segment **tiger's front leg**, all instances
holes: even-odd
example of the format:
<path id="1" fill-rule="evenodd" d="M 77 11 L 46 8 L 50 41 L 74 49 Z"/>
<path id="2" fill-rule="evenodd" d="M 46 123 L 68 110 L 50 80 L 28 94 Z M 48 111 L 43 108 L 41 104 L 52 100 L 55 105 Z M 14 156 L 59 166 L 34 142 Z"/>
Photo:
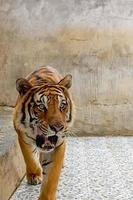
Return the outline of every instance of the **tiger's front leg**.
<path id="1" fill-rule="evenodd" d="M 53 153 L 52 151 L 50 158 L 46 160 L 42 161 L 42 165 L 43 169 L 44 178 L 41 189 L 40 194 L 39 200 L 56 200 L 56 192 L 61 171 L 64 159 L 65 149 L 65 141 L 63 144 L 55 149 Z"/>
<path id="2" fill-rule="evenodd" d="M 32 146 L 26 143 L 25 142 L 23 139 L 24 138 L 20 136 L 18 137 L 20 146 L 22 151 L 26 166 L 26 172 L 27 182 L 32 185 L 40 184 L 42 181 L 42 170 L 41 166 L 39 162 L 39 158 L 37 154 L 38 153 L 34 151 L 37 150 Z"/>

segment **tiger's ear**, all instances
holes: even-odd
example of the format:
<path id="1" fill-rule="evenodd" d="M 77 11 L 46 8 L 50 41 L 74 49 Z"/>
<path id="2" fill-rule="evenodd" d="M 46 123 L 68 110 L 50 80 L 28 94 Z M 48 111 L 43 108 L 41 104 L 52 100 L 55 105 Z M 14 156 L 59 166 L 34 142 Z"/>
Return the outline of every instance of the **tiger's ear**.
<path id="1" fill-rule="evenodd" d="M 72 83 L 72 75 L 69 74 L 65 76 L 58 84 L 67 88 L 68 89 L 71 87 Z"/>
<path id="2" fill-rule="evenodd" d="M 32 86 L 31 85 L 27 80 L 23 78 L 20 78 L 16 80 L 16 88 L 20 95 L 20 96 L 24 96 L 22 95 L 26 94 L 26 92 L 30 89 L 31 89 Z"/>

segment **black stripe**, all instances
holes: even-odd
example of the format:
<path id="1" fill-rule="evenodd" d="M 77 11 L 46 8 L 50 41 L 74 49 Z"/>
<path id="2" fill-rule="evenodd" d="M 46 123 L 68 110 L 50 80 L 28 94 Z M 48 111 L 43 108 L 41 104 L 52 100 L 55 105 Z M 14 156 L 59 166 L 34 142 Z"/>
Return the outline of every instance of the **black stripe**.
<path id="1" fill-rule="evenodd" d="M 46 71 L 45 71 L 42 73 L 49 74 L 53 74 L 53 72 L 48 70 Z"/>
<path id="2" fill-rule="evenodd" d="M 24 124 L 25 124 L 24 121 L 26 117 L 25 110 L 25 101 L 22 105 L 22 110 L 21 108 L 22 114 L 21 123 Z"/>
<path id="3" fill-rule="evenodd" d="M 34 103 L 34 98 L 33 100 L 34 92 L 31 97 L 31 100 L 28 105 L 28 110 L 30 117 L 30 122 L 33 122 L 31 121 L 36 120 L 35 115 L 33 118 L 32 116 L 30 110 L 31 112 L 31 103 Z"/>
<path id="4" fill-rule="evenodd" d="M 27 78 L 27 80 L 29 80 L 35 76 L 33 75 L 37 75 L 35 74 L 39 72 L 38 68 L 37 70 L 36 70 L 30 74 Z"/>
<path id="5" fill-rule="evenodd" d="M 39 92 L 39 94 L 40 94 L 44 93 L 45 89 L 50 89 L 52 92 L 52 90 L 58 92 L 56 93 L 62 92 L 62 89 L 57 87 L 56 85 L 51 85 L 53 84 L 49 85 L 45 85 L 44 83 L 44 85 L 37 87 L 34 92 L 35 93 Z M 39 91 L 40 89 L 40 93 Z M 49 84 L 49 83 L 48 82 L 48 84 Z"/>
<path id="6" fill-rule="evenodd" d="M 45 132 L 46 134 L 48 130 L 46 130 L 48 129 L 42 126 L 38 126 L 40 130 L 44 132 L 43 134 L 46 135 Z"/>
<path id="7" fill-rule="evenodd" d="M 46 175 L 46 173 L 44 172 L 41 173 L 44 175 Z"/>
<path id="8" fill-rule="evenodd" d="M 26 136 L 34 141 L 37 141 L 35 139 L 31 137 L 25 132 L 25 134 Z"/>
<path id="9" fill-rule="evenodd" d="M 59 89 L 61 88 L 59 88 L 53 85 L 47 86 L 49 85 L 45 85 L 41 87 L 40 90 L 39 95 L 42 94 L 44 94 L 45 90 L 48 89 L 52 92 L 57 92 L 55 93 L 59 94 L 63 91 Z M 36 92 L 38 92 L 37 90 Z M 48 82 L 48 84 L 49 84 L 49 83 Z"/>
<path id="10" fill-rule="evenodd" d="M 44 78 L 38 75 L 35 75 L 36 80 L 37 84 L 41 85 L 42 84 L 47 84 L 48 83 L 47 80 L 43 79 Z"/>
<path id="11" fill-rule="evenodd" d="M 72 103 L 70 102 L 70 107 L 69 119 L 67 121 L 68 123 L 72 121 Z M 70 99 L 69 99 L 69 101 L 72 101 Z"/>
<path id="12" fill-rule="evenodd" d="M 45 85 L 39 86 L 41 85 L 37 86 L 38 87 L 34 88 L 34 94 L 39 92 L 39 90 L 43 90 L 42 92 L 44 92 L 44 90 L 47 86 Z M 41 94 L 41 93 L 40 92 L 40 94 Z"/>
<path id="13" fill-rule="evenodd" d="M 55 93 L 60 94 L 62 91 L 61 90 L 57 88 L 52 86 L 50 89 L 51 92 L 57 92 Z"/>
<path id="14" fill-rule="evenodd" d="M 30 103 L 32 102 L 29 102 L 28 107 L 28 111 L 30 118 L 30 124 L 35 118 L 34 119 L 31 115 L 30 108 L 31 110 L 31 104 Z"/>
<path id="15" fill-rule="evenodd" d="M 69 119 L 67 121 L 68 123 L 72 121 L 72 115 L 70 110 Z"/>
<path id="16" fill-rule="evenodd" d="M 38 94 L 41 95 L 40 98 L 40 100 L 37 100 L 37 103 L 42 103 L 42 97 L 45 95 L 43 94 Z"/>
<path id="17" fill-rule="evenodd" d="M 54 161 L 47 161 L 49 162 L 44 162 L 42 165 L 42 166 L 46 166 L 52 163 Z"/>
<path id="18" fill-rule="evenodd" d="M 40 96 L 42 94 L 43 96 L 44 92 L 44 90 L 45 89 L 41 88 L 42 92 L 41 90 L 39 93 Z"/>
<path id="19" fill-rule="evenodd" d="M 28 143 L 23 140 L 23 142 L 27 145 L 31 146 L 32 145 Z"/>
<path id="20" fill-rule="evenodd" d="M 25 100 L 22 104 L 22 110 L 21 108 L 22 114 L 21 123 L 24 124 L 26 123 L 24 123 L 26 116 L 25 109 L 25 105 L 32 92 L 33 91 L 30 91 L 26 98 L 25 99 Z"/>
<path id="21" fill-rule="evenodd" d="M 36 80 L 40 80 L 43 81 L 44 79 L 38 75 L 35 75 Z"/>
<path id="22" fill-rule="evenodd" d="M 64 144 L 64 140 L 61 144 L 56 147 L 57 148 L 63 145 Z"/>
<path id="23" fill-rule="evenodd" d="M 36 153 L 37 151 L 36 147 L 32 152 L 32 153 Z"/>

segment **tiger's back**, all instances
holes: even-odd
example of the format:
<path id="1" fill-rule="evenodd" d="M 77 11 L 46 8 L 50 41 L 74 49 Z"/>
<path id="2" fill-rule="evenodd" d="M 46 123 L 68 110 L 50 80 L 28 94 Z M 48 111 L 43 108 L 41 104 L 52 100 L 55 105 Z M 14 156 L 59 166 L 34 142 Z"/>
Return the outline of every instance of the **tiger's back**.
<path id="1" fill-rule="evenodd" d="M 59 74 L 57 70 L 49 66 L 45 67 L 42 67 L 28 75 L 26 78 L 32 85 L 36 85 L 49 84 L 57 84 L 61 79 L 63 77 Z"/>

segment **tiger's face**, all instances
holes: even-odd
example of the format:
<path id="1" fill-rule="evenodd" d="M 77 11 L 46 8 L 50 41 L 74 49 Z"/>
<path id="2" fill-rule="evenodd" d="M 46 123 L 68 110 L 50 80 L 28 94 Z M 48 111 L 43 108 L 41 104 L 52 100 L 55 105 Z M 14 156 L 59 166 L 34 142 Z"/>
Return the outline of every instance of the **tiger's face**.
<path id="1" fill-rule="evenodd" d="M 25 139 L 28 143 L 36 145 L 41 151 L 49 152 L 54 150 L 55 148 L 63 143 L 69 127 L 72 121 L 72 100 L 68 92 L 71 85 L 71 76 L 69 75 L 66 77 L 56 85 L 44 85 L 40 87 L 32 87 L 29 82 L 25 79 L 17 79 L 17 88 L 20 94 L 20 99 L 19 103 L 16 108 L 17 114 L 17 118 L 16 123 L 19 127 L 25 134 Z"/>

